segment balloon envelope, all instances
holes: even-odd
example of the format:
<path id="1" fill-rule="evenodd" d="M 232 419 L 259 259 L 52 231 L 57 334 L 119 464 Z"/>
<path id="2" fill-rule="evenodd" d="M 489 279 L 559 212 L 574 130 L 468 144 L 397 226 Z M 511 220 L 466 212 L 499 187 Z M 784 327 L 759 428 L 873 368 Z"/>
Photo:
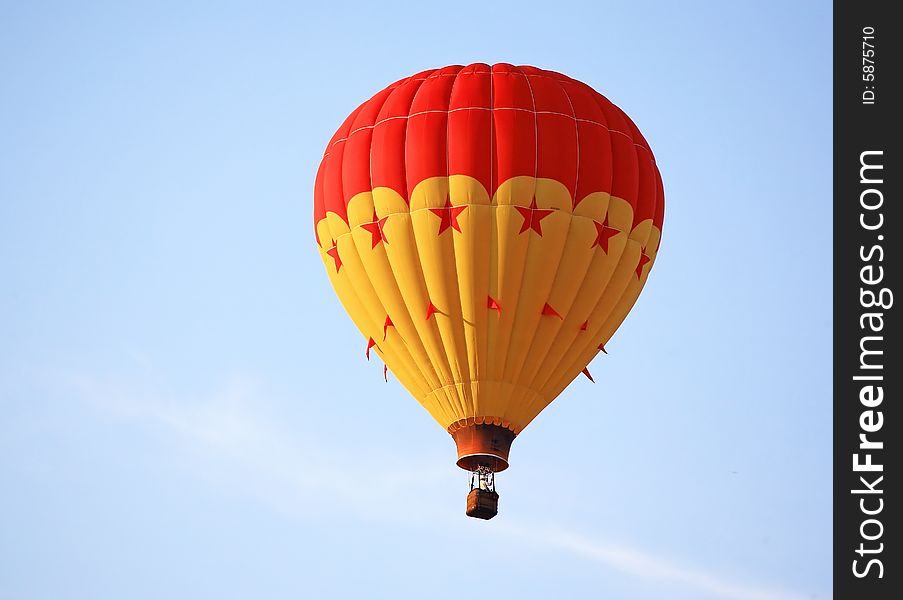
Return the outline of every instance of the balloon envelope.
<path id="1" fill-rule="evenodd" d="M 333 287 L 372 350 L 442 427 L 453 434 L 476 425 L 492 425 L 517 435 L 584 369 L 617 329 L 637 299 L 658 253 L 664 210 L 662 181 L 651 150 L 634 123 L 617 107 L 587 85 L 560 74 L 527 66 L 473 64 L 425 71 L 391 84 L 355 109 L 328 143 L 316 177 L 314 219 L 317 243 Z M 508 466 L 506 449 L 495 470 Z"/>

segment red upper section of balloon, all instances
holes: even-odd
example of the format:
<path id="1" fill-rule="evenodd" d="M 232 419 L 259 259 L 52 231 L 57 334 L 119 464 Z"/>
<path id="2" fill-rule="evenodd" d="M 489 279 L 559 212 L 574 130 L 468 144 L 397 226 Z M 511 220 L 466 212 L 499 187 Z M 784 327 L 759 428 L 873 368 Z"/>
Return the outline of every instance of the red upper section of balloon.
<path id="1" fill-rule="evenodd" d="M 315 224 L 332 211 L 347 221 L 346 205 L 353 196 L 380 186 L 394 189 L 406 200 L 417 183 L 432 177 L 465 174 L 480 181 L 492 197 L 500 183 L 516 176 L 532 176 L 557 180 L 568 188 L 575 206 L 591 192 L 608 192 L 629 202 L 634 210 L 634 225 L 650 217 L 660 229 L 664 211 L 661 178 L 645 139 L 630 118 L 609 100 L 585 84 L 558 73 L 527 66 L 473 64 L 425 71 L 387 86 L 352 112 L 330 140 L 317 174 L 315 189 Z"/>

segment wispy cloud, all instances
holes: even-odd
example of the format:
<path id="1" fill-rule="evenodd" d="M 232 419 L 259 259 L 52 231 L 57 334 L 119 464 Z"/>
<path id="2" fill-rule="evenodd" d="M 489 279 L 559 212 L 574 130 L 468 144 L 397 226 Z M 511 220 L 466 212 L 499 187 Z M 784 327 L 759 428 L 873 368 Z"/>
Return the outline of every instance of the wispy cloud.
<path id="1" fill-rule="evenodd" d="M 734 581 L 726 577 L 682 564 L 669 558 L 658 556 L 649 552 L 597 539 L 591 539 L 561 529 L 526 528 L 507 524 L 504 528 L 509 534 L 542 544 L 547 547 L 557 547 L 621 572 L 648 580 L 653 579 L 669 584 L 704 593 L 708 596 L 733 600 L 801 600 L 807 596 L 795 592 Z"/>
<path id="2" fill-rule="evenodd" d="M 74 383 L 82 399 L 109 416 L 174 434 L 186 448 L 185 456 L 199 456 L 202 460 L 218 462 L 245 493 L 253 493 L 273 508 L 296 517 L 308 514 L 312 502 L 320 502 L 325 493 L 345 511 L 350 510 L 363 517 L 372 517 L 393 512 L 398 503 L 399 493 L 411 481 L 440 476 L 412 456 L 398 462 L 401 466 L 388 473 L 380 467 L 377 457 L 345 454 L 314 439 L 311 431 L 287 430 L 263 416 L 258 390 L 254 382 L 236 376 L 212 393 L 199 397 L 175 397 L 137 385 L 81 376 Z M 438 517 L 425 506 L 406 507 L 406 518 L 431 519 Z M 209 475 L 206 463 L 199 468 L 205 475 Z"/>
<path id="3" fill-rule="evenodd" d="M 361 518 L 390 519 L 395 507 L 407 499 L 402 497 L 408 481 L 432 471 L 428 465 L 413 464 L 410 457 L 398 462 L 408 467 L 389 475 L 360 456 L 325 456 L 303 443 L 304 436 L 284 431 L 275 423 L 265 419 L 253 408 L 254 386 L 241 379 L 235 379 L 210 396 L 190 401 L 142 392 L 140 387 L 126 386 L 91 378 L 81 378 L 75 383 L 83 398 L 109 415 L 175 434 L 193 452 L 220 463 L 241 482 L 242 493 L 254 493 L 273 508 L 297 518 L 306 518 L 309 502 L 316 497 L 314 492 L 328 493 L 344 511 L 351 510 Z M 654 580 L 705 596 L 730 600 L 802 600 L 808 596 L 777 588 L 746 583 L 643 550 L 558 529 L 529 526 L 509 521 L 494 524 L 494 532 L 545 548 L 555 548 L 645 581 Z M 406 505 L 405 519 L 452 524 L 449 517 L 429 509 L 427 502 L 416 506 Z"/>

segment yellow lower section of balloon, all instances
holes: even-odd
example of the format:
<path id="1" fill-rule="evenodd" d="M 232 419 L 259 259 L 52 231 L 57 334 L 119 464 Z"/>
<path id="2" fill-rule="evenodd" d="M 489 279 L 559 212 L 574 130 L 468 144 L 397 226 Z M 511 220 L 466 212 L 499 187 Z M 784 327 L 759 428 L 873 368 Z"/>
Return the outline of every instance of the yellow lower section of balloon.
<path id="1" fill-rule="evenodd" d="M 661 233 L 648 219 L 631 228 L 633 212 L 628 202 L 603 192 L 587 195 L 574 210 L 567 187 L 554 180 L 516 177 L 501 184 L 493 199 L 475 178 L 459 175 L 427 179 L 415 187 L 409 207 L 396 191 L 383 187 L 353 196 L 348 205 L 348 224 L 332 212 L 317 224 L 321 256 L 339 299 L 364 336 L 376 340 L 375 350 L 396 377 L 444 429 L 461 422 L 499 424 L 519 433 L 584 369 L 614 333 L 636 301 L 655 258 Z M 429 209 L 443 208 L 450 197 L 452 206 L 467 206 L 456 218 L 460 231 L 450 226 L 439 234 L 442 217 Z M 523 232 L 525 217 L 516 207 L 530 207 L 534 197 L 537 209 L 554 209 L 539 221 L 540 234 L 534 227 Z M 622 232 L 608 239 L 608 253 L 597 242 L 597 226 L 608 219 L 606 224 Z M 372 224 L 374 212 L 383 222 L 384 241 L 375 242 Z M 651 259 L 636 273 L 643 251 Z M 341 263 L 328 253 L 334 241 Z M 542 313 L 546 303 L 561 317 Z M 495 299 L 501 310 L 489 308 L 488 298 Z M 427 319 L 428 304 L 432 303 L 437 311 Z M 393 326 L 385 327 L 387 314 Z"/>

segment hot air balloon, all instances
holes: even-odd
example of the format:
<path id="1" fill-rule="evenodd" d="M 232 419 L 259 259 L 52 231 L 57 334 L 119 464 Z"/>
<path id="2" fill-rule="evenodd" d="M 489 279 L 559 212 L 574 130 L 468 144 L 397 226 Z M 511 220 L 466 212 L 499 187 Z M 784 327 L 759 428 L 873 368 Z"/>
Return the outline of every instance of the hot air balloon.
<path id="1" fill-rule="evenodd" d="M 511 441 L 580 374 L 609 340 L 634 305 L 655 260 L 660 243 L 664 208 L 662 180 L 648 143 L 625 113 L 588 85 L 558 73 L 527 66 L 474 64 L 424 71 L 391 84 L 355 109 L 330 139 L 316 175 L 314 198 L 315 235 L 320 254 L 338 297 L 366 341 L 366 353 L 375 352 L 398 380 L 455 440 L 458 466 L 472 473 L 466 514 L 487 520 L 498 513 L 494 474 L 507 469 Z"/>

